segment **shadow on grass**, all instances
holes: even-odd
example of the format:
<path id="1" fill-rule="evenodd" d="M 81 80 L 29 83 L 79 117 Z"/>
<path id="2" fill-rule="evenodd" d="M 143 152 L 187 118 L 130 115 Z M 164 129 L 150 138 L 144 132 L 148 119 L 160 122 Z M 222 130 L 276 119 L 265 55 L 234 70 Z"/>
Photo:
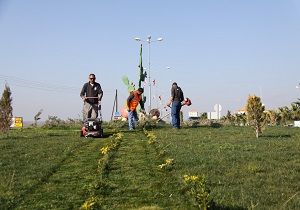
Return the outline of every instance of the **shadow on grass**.
<path id="1" fill-rule="evenodd" d="M 279 135 L 280 134 L 274 135 L 269 135 L 271 134 L 267 135 L 262 135 L 258 138 L 266 138 L 277 139 L 286 138 L 290 138 L 293 137 L 289 134 Z"/>
<path id="2" fill-rule="evenodd" d="M 221 128 L 224 126 L 218 123 L 214 123 L 210 125 L 194 125 L 181 127 L 184 129 L 189 129 L 204 128 Z"/>
<path id="3" fill-rule="evenodd" d="M 216 206 L 212 206 L 212 207 L 208 209 L 215 210 L 245 210 L 248 208 L 238 207 L 225 206 L 221 206 L 215 205 Z"/>
<path id="4" fill-rule="evenodd" d="M 102 138 L 110 138 L 108 137 L 113 136 L 113 133 L 104 133 Z"/>

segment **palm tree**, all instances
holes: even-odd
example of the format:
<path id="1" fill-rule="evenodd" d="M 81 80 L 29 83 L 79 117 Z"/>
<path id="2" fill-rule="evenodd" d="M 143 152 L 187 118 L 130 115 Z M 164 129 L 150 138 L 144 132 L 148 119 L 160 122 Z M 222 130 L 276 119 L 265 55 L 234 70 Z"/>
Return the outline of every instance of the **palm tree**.
<path id="1" fill-rule="evenodd" d="M 295 120 L 300 120 L 300 102 L 293 102 L 291 105 L 291 111 L 292 119 Z"/>
<path id="2" fill-rule="evenodd" d="M 300 107 L 300 98 L 298 98 L 298 101 L 294 102 L 292 102 Z"/>
<path id="3" fill-rule="evenodd" d="M 290 109 L 286 106 L 284 107 L 277 108 L 279 109 L 279 114 L 281 118 L 281 122 L 283 125 L 287 125 L 286 124 L 289 119 L 290 121 L 292 117 L 291 118 L 291 113 Z"/>
<path id="4" fill-rule="evenodd" d="M 275 110 L 269 110 L 265 112 L 266 116 L 266 122 L 270 125 L 274 126 L 279 124 L 281 117 L 279 112 Z"/>

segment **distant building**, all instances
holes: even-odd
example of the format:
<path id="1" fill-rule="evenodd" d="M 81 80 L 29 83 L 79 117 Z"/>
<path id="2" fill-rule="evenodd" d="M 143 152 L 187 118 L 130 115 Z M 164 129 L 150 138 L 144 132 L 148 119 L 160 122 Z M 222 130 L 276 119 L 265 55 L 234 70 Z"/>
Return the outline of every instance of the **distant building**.
<path id="1" fill-rule="evenodd" d="M 195 111 L 189 111 L 188 114 L 189 117 L 200 117 L 200 116 L 199 112 Z"/>
<path id="2" fill-rule="evenodd" d="M 240 109 L 235 113 L 240 114 L 246 114 L 247 110 L 246 111 L 246 107 L 244 107 Z"/>

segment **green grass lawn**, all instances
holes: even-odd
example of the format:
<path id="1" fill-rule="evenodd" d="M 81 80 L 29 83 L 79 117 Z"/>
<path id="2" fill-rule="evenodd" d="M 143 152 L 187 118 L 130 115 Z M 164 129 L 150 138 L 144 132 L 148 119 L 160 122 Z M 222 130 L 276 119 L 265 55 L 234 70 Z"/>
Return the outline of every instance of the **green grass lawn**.
<path id="1" fill-rule="evenodd" d="M 222 127 L 218 128 L 206 127 L 184 128 L 180 130 L 174 130 L 168 127 L 160 127 L 149 131 L 153 132 L 157 138 L 155 144 L 149 144 L 149 140 L 142 130 L 133 132 L 121 130 L 124 135 L 121 140 L 119 145 L 106 156 L 102 155 L 100 149 L 113 143 L 114 136 L 101 139 L 91 139 L 79 138 L 78 131 L 70 130 L 52 130 L 34 129 L 12 130 L 8 135 L 0 134 L 0 209 L 78 209 L 91 198 L 98 204 L 90 207 L 106 209 L 196 209 L 195 200 L 184 191 L 183 175 L 205 176 L 213 203 L 212 208 L 217 209 L 300 209 L 300 129 L 294 128 L 271 127 L 266 129 L 262 137 L 256 140 L 254 131 L 246 127 Z M 163 164 L 167 158 L 174 159 L 174 165 L 166 171 L 158 166 Z M 107 134 L 113 134 L 111 130 L 104 129 Z M 104 164 L 104 158 L 106 166 L 101 168 L 98 164 Z"/>

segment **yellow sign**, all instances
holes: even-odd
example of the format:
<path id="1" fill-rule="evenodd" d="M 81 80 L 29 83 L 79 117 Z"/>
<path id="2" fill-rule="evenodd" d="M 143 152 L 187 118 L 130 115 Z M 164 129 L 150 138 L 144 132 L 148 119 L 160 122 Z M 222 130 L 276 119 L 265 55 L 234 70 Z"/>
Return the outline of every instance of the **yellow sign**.
<path id="1" fill-rule="evenodd" d="M 15 117 L 13 118 L 12 119 L 12 127 L 21 128 L 23 127 L 23 118 L 21 117 Z"/>

